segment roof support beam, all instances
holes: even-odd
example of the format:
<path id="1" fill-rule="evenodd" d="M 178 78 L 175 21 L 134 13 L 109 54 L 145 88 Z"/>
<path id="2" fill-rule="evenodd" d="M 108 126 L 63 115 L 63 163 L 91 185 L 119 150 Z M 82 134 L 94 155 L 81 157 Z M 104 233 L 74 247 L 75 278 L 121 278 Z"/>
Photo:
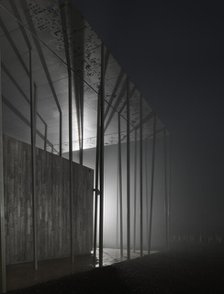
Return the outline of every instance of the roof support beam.
<path id="1" fill-rule="evenodd" d="M 110 115 L 106 123 L 105 127 L 105 131 L 106 131 L 111 121 L 112 120 L 115 113 L 116 112 L 118 112 L 118 107 L 120 103 L 121 98 L 122 98 L 124 94 L 125 96 L 126 86 L 126 80 L 123 84 L 123 85 L 120 92 L 119 96 L 118 96 L 114 106 L 108 102 L 108 108 L 112 108 Z M 123 110 L 126 105 L 127 102 L 125 98 L 124 104 L 119 111 L 120 114 L 120 116 Z M 131 93 L 130 94 L 130 99 L 134 93 L 135 89 L 136 88 L 133 88 Z M 109 109 L 108 110 L 109 112 Z"/>
<path id="2" fill-rule="evenodd" d="M 126 89 L 126 83 L 124 83 L 121 89 L 120 94 L 117 98 L 117 99 L 113 107 L 112 108 L 111 112 L 109 116 L 105 125 L 104 131 L 106 132 L 107 129 L 113 117 L 115 112 L 117 112 L 117 108 L 120 102 L 120 100 L 125 93 Z"/>
<path id="3" fill-rule="evenodd" d="M 13 105 L 11 103 L 3 94 L 2 96 L 2 100 L 5 105 L 22 121 L 29 127 L 30 127 L 30 122 L 17 108 Z M 36 132 L 39 137 L 43 140 L 45 140 L 45 136 L 39 131 L 37 130 Z M 55 150 L 52 143 L 48 140 L 46 142 L 52 149 L 52 153 L 53 151 L 57 152 L 56 148 Z"/>
<path id="4" fill-rule="evenodd" d="M 117 80 L 112 93 L 108 102 L 108 104 L 106 108 L 105 115 L 105 120 L 107 116 L 110 109 L 110 106 L 113 102 L 116 96 L 117 91 L 121 82 L 123 77 L 123 73 L 122 70 L 121 70 L 117 78 Z"/>
<path id="5" fill-rule="evenodd" d="M 28 98 L 25 93 L 17 82 L 9 71 L 4 63 L 2 61 L 2 69 L 4 72 L 8 77 L 17 89 L 18 91 L 28 104 L 30 104 L 30 100 Z M 47 135 L 47 131 L 48 127 L 47 124 L 39 113 L 37 112 L 36 114 L 37 116 L 44 125 L 45 130 L 44 141 L 44 149 L 46 152 Z M 36 84 L 34 82 L 34 88 L 37 90 Z"/>

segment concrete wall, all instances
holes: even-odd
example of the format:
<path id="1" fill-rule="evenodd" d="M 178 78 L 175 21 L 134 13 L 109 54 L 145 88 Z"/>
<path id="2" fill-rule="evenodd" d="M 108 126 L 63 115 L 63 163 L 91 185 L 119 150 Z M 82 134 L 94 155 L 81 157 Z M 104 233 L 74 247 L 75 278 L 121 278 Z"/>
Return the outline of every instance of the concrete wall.
<path id="1" fill-rule="evenodd" d="M 69 161 L 36 148 L 36 178 L 37 200 L 37 220 L 38 242 L 38 255 L 40 260 L 47 259 L 64 257 L 70 255 L 70 219 L 69 196 Z M 7 255 L 7 264 L 27 262 L 32 260 L 33 248 L 32 223 L 31 171 L 31 149 L 29 145 L 8 137 L 4 137 L 4 168 L 5 192 L 6 243 Z M 92 246 L 93 199 L 93 170 L 74 163 L 73 166 L 74 196 L 73 218 L 74 226 L 75 252 L 77 255 L 90 253 Z"/>

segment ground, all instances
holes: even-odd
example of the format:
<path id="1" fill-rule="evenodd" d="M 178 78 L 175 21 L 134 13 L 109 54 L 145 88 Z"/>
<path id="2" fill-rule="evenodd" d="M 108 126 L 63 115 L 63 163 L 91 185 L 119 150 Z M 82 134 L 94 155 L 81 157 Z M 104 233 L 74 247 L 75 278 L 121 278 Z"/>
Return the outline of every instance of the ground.
<path id="1" fill-rule="evenodd" d="M 150 256 L 146 256 L 129 261 L 126 261 L 102 268 L 98 268 L 70 276 L 57 280 L 45 283 L 29 288 L 11 292 L 10 293 L 26 294 L 33 293 L 53 293 L 57 294 L 66 293 L 80 294 L 91 293 L 105 294 L 120 293 L 135 293 L 139 294 L 144 293 L 157 293 L 161 294 L 166 293 L 176 293 L 180 294 L 191 293 L 224 293 L 224 250 L 221 248 L 210 248 L 210 250 L 203 248 L 196 248 L 198 249 L 172 250 L 168 252 L 154 254 Z"/>

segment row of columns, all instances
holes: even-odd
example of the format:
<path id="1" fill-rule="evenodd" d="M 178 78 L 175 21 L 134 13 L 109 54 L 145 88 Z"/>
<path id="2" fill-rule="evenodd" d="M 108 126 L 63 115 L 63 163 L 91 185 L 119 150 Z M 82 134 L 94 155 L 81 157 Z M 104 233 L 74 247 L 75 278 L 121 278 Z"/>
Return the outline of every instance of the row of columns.
<path id="1" fill-rule="evenodd" d="M 95 261 L 97 254 L 97 244 L 98 218 L 99 220 L 99 266 L 103 266 L 103 220 L 104 214 L 103 210 L 104 196 L 104 133 L 104 85 L 105 73 L 104 46 L 102 43 L 101 52 L 101 77 L 98 101 L 96 153 L 95 178 L 95 205 L 94 209 L 95 213 L 94 220 L 94 240 L 93 244 L 94 250 L 94 255 Z M 135 130 L 134 175 L 134 252 L 136 248 L 136 222 L 137 218 L 136 214 L 137 194 L 137 133 L 139 130 L 139 153 L 140 205 L 140 255 L 143 256 L 143 104 L 143 99 L 141 95 L 140 100 L 140 124 Z M 126 140 L 126 159 L 127 163 L 126 168 L 127 200 L 127 259 L 130 259 L 131 255 L 131 217 L 130 196 L 131 192 L 130 185 L 130 106 L 129 81 L 127 77 L 126 86 L 126 107 L 127 111 L 126 126 L 127 133 Z M 151 187 L 150 192 L 147 196 L 149 199 L 149 217 L 147 217 L 148 225 L 148 254 L 150 254 L 151 248 L 151 244 L 153 213 L 154 191 L 155 163 L 157 128 L 157 115 L 154 113 L 152 117 L 153 121 L 151 171 Z M 121 135 L 121 111 L 118 111 L 117 115 L 118 129 L 118 184 L 120 223 L 119 229 L 120 231 L 120 255 L 122 258 L 124 254 L 123 241 L 123 192 L 122 187 L 123 183 L 122 168 L 122 157 L 121 146 L 122 142 Z M 169 198 L 167 168 L 167 132 L 165 128 L 163 129 L 164 145 L 164 170 L 165 192 L 165 231 L 166 245 L 168 248 L 169 230 Z M 98 204 L 100 208 L 100 211 L 98 215 Z"/>
<path id="2" fill-rule="evenodd" d="M 94 254 L 96 257 L 97 239 L 98 196 L 100 200 L 99 205 L 99 265 L 103 266 L 103 217 L 104 213 L 103 209 L 104 197 L 103 193 L 104 189 L 104 110 L 105 66 L 105 51 L 103 43 L 101 49 L 101 82 L 98 100 L 97 129 L 96 159 L 95 182 L 95 213 L 94 236 Z M 29 68 L 30 90 L 30 110 L 31 132 L 31 148 L 32 182 L 33 226 L 33 251 L 34 269 L 38 269 L 37 241 L 36 211 L 36 193 L 35 189 L 36 167 L 36 115 L 36 101 L 32 71 L 32 49 L 29 47 Z M 0 260 L 1 264 L 1 289 L 2 293 L 6 293 L 6 270 L 4 214 L 4 186 L 3 163 L 3 144 L 2 121 L 2 94 L 0 89 L 0 115 L 1 119 L 0 124 L 0 219 L 1 223 L 0 226 L 1 230 L 0 234 L 1 242 Z M 70 184 L 69 188 L 70 202 L 71 252 L 71 259 L 74 263 L 74 242 L 73 238 L 74 234 L 73 221 L 73 206 L 72 165 L 72 143 L 73 139 L 72 134 L 72 73 L 70 64 L 69 51 L 66 51 L 68 75 L 69 127 L 69 150 L 70 172 Z M 130 120 L 129 83 L 127 78 L 127 180 L 127 256 L 130 260 L 130 252 L 131 248 L 130 243 Z M 142 118 L 142 97 L 140 100 L 140 188 L 140 254 L 143 255 L 143 176 L 142 155 L 143 153 L 143 136 L 142 131 L 143 127 Z M 123 256 L 123 221 L 122 209 L 123 205 L 122 201 L 122 174 L 121 151 L 121 116 L 118 112 L 118 130 L 119 174 L 120 208 L 120 248 L 121 256 Z M 153 141 L 152 164 L 152 171 L 150 201 L 149 242 L 148 248 L 149 254 L 151 247 L 151 236 L 152 218 L 153 196 L 154 170 L 155 162 L 156 126 L 156 114 L 153 123 Z M 135 180 L 136 182 L 136 175 L 137 155 L 135 152 Z M 135 181 L 135 204 L 137 195 L 136 186 L 137 186 Z M 168 204 L 168 193 L 166 192 L 166 207 Z M 135 130 L 135 141 L 137 141 L 137 130 Z M 168 212 L 166 218 L 166 223 L 168 227 Z M 135 226 L 134 231 L 134 249 L 135 247 Z M 165 175 L 167 172 L 167 167 L 165 162 Z M 60 139 L 61 137 L 61 120 L 60 122 Z M 60 156 L 61 154 L 61 138 L 60 140 Z M 166 143 L 164 143 L 164 148 L 166 151 Z M 166 189 L 167 191 L 167 176 L 166 178 Z M 1 79 L 1 69 L 0 71 L 0 81 Z M 134 219 L 136 222 L 136 213 Z M 166 238 L 168 241 L 168 232 Z M 164 136 L 166 139 L 166 132 Z"/>
<path id="3" fill-rule="evenodd" d="M 103 265 L 103 209 L 104 173 L 104 94 L 105 66 L 104 59 L 105 51 L 104 46 L 102 43 L 101 54 L 101 83 L 98 102 L 97 129 L 96 164 L 95 191 L 95 218 L 94 241 L 94 254 L 96 257 L 97 239 L 97 218 L 98 196 L 100 196 L 99 229 L 99 266 Z M 29 54 L 30 90 L 31 149 L 32 181 L 33 224 L 33 236 L 34 268 L 38 270 L 37 241 L 36 214 L 36 193 L 35 189 L 36 167 L 35 153 L 36 121 L 36 101 L 33 88 L 32 65 L 32 51 L 30 47 Z M 1 118 L 0 127 L 0 179 L 1 183 L 0 192 L 1 246 L 1 288 L 3 294 L 6 290 L 6 273 L 5 250 L 4 219 L 4 205 L 3 150 L 2 117 L 2 95 L 1 94 L 0 109 Z M 72 166 L 72 92 L 71 69 L 68 58 L 68 74 L 69 126 L 69 150 L 70 172 L 70 205 L 71 209 L 70 213 L 71 235 L 71 260 L 74 262 L 73 220 L 72 207 L 73 207 Z M 127 258 L 130 259 L 130 169 L 130 120 L 129 83 L 127 79 Z M 142 115 L 142 97 L 140 100 L 140 181 L 140 255 L 143 256 L 143 175 L 142 156 L 143 152 Z M 122 192 L 122 179 L 121 146 L 121 138 L 120 113 L 118 113 L 118 131 L 119 175 L 120 207 L 120 248 L 121 256 L 123 256 L 123 237 Z M 156 115 L 154 115 L 153 124 L 153 138 L 152 161 L 151 186 L 150 199 L 150 209 L 148 251 L 150 254 L 151 246 L 151 239 L 153 198 L 154 180 L 155 158 L 156 130 Z M 166 217 L 166 240 L 168 244 L 169 209 L 168 207 L 167 174 L 167 145 L 166 141 L 167 133 L 164 129 L 164 143 L 165 165 L 165 195 Z M 135 151 L 135 207 L 137 194 L 136 187 L 136 175 L 137 155 Z M 135 250 L 136 226 L 134 224 L 134 248 Z M 137 146 L 137 130 L 135 130 L 135 149 Z M 133 219 L 136 223 L 136 212 Z"/>
<path id="4" fill-rule="evenodd" d="M 37 102 L 36 95 L 36 86 L 33 79 L 32 68 L 32 49 L 29 42 L 27 42 L 29 53 L 29 66 L 27 72 L 29 80 L 30 92 L 30 119 L 31 141 L 31 175 L 32 181 L 31 186 L 32 208 L 32 217 L 33 221 L 32 225 L 33 229 L 33 265 L 35 270 L 38 270 L 38 241 L 37 237 L 36 192 L 36 131 L 36 119 L 37 115 L 36 102 Z M 70 58 L 69 45 L 66 27 L 66 18 L 62 7 L 61 9 L 61 14 L 63 26 L 63 32 L 67 65 L 68 77 L 68 102 L 69 124 L 69 179 L 70 177 L 69 186 L 70 212 L 70 238 L 71 258 L 71 262 L 74 263 L 74 230 L 73 221 L 74 217 L 73 204 L 73 170 L 72 166 L 73 158 L 73 141 L 72 112 L 73 106 L 72 99 L 73 101 L 72 92 L 72 70 L 70 62 Z M 1 55 L 0 57 L 0 231 L 0 284 L 0 293 L 6 293 L 7 289 L 6 280 L 6 261 L 5 228 L 4 203 L 4 180 L 3 157 L 3 125 L 2 118 L 3 120 L 2 103 L 1 80 Z M 61 108 L 57 99 L 56 98 L 56 103 L 59 110 L 59 155 L 62 156 L 62 117 Z M 45 62 L 43 66 L 54 95 L 57 98 L 53 88 L 49 74 Z M 44 148 L 46 151 L 46 137 L 45 137 Z M 38 48 L 36 38 L 34 42 Z M 47 131 L 45 127 L 45 136 L 47 135 Z M 26 35 L 25 31 L 22 32 Z"/>

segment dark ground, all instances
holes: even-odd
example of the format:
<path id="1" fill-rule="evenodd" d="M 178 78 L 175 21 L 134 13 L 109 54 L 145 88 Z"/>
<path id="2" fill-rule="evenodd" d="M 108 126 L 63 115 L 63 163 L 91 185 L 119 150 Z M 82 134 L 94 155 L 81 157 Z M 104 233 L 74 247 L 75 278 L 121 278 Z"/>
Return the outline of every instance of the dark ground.
<path id="1" fill-rule="evenodd" d="M 26 289 L 10 292 L 11 293 L 25 294 L 34 293 L 72 293 L 76 294 L 93 293 L 131 293 L 177 293 L 181 294 L 188 293 L 224 293 L 224 250 L 221 248 L 215 248 L 208 250 L 207 248 L 178 250 L 162 253 L 155 254 L 129 261 L 120 263 L 100 269 L 96 269 L 83 273 L 77 274 L 54 281 L 49 282 Z"/>

